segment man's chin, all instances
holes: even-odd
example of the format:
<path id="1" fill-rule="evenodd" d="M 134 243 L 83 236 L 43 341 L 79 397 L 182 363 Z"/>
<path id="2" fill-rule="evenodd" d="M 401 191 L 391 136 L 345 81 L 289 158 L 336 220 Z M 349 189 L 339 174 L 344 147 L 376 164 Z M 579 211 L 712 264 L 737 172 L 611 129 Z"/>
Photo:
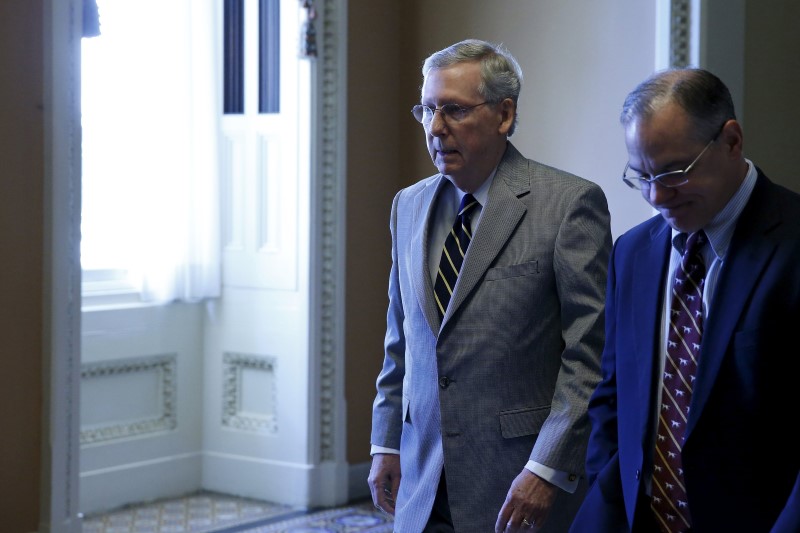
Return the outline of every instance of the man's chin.
<path id="1" fill-rule="evenodd" d="M 665 213 L 662 212 L 662 215 L 668 224 L 675 230 L 682 233 L 690 234 L 700 229 L 700 226 L 695 222 L 682 217 L 675 217 L 669 216 Z"/>
<path id="2" fill-rule="evenodd" d="M 446 162 L 440 157 L 435 161 L 435 165 L 439 172 L 445 175 L 451 175 L 454 173 L 458 173 L 462 166 L 453 162 L 454 161 Z"/>
<path id="3" fill-rule="evenodd" d="M 447 176 L 448 175 L 452 172 L 452 167 L 448 167 L 448 165 L 444 164 L 441 162 L 437 161 L 436 163 L 436 167 L 439 172 L 440 173 Z"/>

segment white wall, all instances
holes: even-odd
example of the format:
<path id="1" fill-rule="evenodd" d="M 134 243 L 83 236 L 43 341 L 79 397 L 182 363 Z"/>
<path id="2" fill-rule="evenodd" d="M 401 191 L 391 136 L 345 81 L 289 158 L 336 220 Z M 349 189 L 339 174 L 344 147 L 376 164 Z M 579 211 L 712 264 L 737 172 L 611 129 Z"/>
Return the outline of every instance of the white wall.
<path id="1" fill-rule="evenodd" d="M 80 510 L 86 514 L 110 509 L 129 503 L 189 493 L 201 488 L 203 346 L 202 335 L 203 307 L 198 304 L 174 304 L 163 306 L 143 306 L 113 309 L 95 308 L 82 312 Z"/>

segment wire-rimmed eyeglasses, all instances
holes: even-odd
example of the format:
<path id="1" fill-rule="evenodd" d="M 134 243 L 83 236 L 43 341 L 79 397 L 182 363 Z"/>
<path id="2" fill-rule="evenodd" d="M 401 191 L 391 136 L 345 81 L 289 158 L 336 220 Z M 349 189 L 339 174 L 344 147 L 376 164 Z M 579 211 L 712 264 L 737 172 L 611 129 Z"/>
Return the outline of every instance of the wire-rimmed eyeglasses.
<path id="1" fill-rule="evenodd" d="M 448 122 L 460 122 L 474 109 L 482 105 L 493 103 L 489 101 L 485 101 L 471 106 L 463 106 L 453 103 L 446 104 L 436 108 L 422 104 L 418 104 L 412 107 L 412 114 L 416 120 L 425 126 L 429 126 L 438 110 L 441 114 L 443 119 Z"/>
<path id="2" fill-rule="evenodd" d="M 685 184 L 689 181 L 688 174 L 717 139 L 725 126 L 726 121 L 715 135 L 698 155 L 685 169 L 666 172 L 652 177 L 639 173 L 631 175 L 627 173 L 631 170 L 629 162 L 627 162 L 622 175 L 622 180 L 630 187 L 638 190 L 649 189 L 653 182 L 657 182 L 662 186 L 668 188 L 678 187 Z"/>

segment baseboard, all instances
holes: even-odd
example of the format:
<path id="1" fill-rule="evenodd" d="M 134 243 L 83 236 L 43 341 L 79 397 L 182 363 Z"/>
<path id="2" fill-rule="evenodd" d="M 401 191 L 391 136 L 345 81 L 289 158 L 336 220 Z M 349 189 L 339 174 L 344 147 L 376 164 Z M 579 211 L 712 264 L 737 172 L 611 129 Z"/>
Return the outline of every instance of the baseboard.
<path id="1" fill-rule="evenodd" d="M 108 511 L 125 504 L 147 502 L 163 498 L 191 493 L 200 489 L 201 458 L 199 453 L 192 453 L 161 458 L 157 460 L 132 463 L 114 467 L 81 472 L 80 477 L 80 511 L 85 515 Z"/>
<path id="2" fill-rule="evenodd" d="M 371 463 L 367 462 L 347 465 L 347 484 L 343 486 L 334 480 L 344 473 L 336 467 L 300 468 L 296 465 L 255 461 L 243 461 L 241 457 L 188 454 L 155 461 L 134 463 L 107 469 L 100 469 L 81 473 L 80 484 L 81 513 L 88 515 L 104 512 L 131 503 L 141 503 L 188 494 L 201 489 L 281 503 L 311 507 L 329 506 L 369 499 L 370 493 L 367 481 Z M 281 483 L 270 482 L 280 478 Z M 341 493 L 344 488 L 346 495 Z"/>

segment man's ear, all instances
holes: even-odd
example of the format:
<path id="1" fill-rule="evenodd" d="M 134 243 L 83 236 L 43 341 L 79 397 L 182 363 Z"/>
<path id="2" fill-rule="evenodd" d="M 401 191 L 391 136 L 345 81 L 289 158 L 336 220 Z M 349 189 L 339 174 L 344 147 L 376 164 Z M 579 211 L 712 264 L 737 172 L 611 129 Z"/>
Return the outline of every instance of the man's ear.
<path id="1" fill-rule="evenodd" d="M 740 159 L 743 154 L 743 131 L 741 125 L 737 120 L 731 119 L 726 122 L 719 136 L 720 143 L 725 147 L 727 155 L 734 159 Z"/>
<path id="2" fill-rule="evenodd" d="M 510 130 L 514 120 L 516 112 L 516 105 L 511 98 L 506 98 L 499 103 L 501 115 L 501 121 L 499 125 L 499 132 L 504 135 L 507 135 Z"/>

